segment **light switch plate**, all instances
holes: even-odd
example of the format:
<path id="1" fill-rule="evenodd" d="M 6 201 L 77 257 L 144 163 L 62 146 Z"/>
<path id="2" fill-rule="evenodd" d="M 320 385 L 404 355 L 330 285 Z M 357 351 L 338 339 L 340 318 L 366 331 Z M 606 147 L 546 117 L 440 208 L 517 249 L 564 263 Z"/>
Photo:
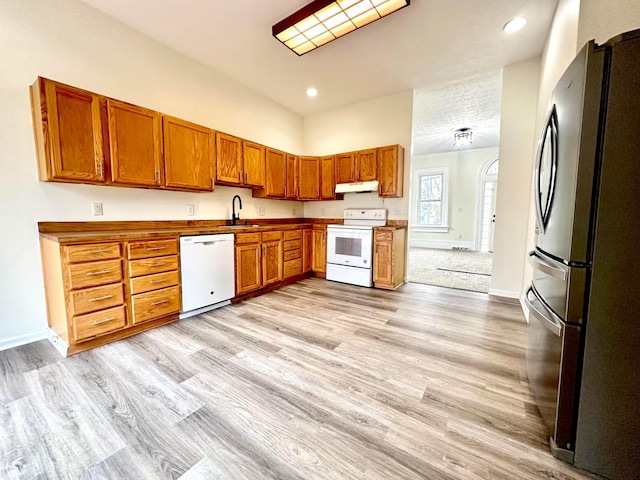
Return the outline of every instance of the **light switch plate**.
<path id="1" fill-rule="evenodd" d="M 195 206 L 193 205 L 187 205 L 187 215 L 190 216 L 194 216 L 195 214 Z"/>
<path id="2" fill-rule="evenodd" d="M 265 216 L 265 207 L 260 207 L 259 210 L 259 215 L 261 216 Z"/>
<path id="3" fill-rule="evenodd" d="M 103 204 L 100 202 L 93 202 L 92 205 L 92 215 L 95 216 L 102 216 L 103 214 Z"/>

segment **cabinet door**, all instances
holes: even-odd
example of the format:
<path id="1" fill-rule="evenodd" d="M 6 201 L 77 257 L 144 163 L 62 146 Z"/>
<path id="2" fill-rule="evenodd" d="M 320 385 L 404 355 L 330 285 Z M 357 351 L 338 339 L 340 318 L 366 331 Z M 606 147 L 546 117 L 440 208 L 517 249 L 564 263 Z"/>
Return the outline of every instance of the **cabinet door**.
<path id="1" fill-rule="evenodd" d="M 39 171 L 41 180 L 61 180 L 88 183 L 103 183 L 105 179 L 104 164 L 103 125 L 100 97 L 96 94 L 40 78 L 31 88 L 33 111 L 38 149 Z"/>
<path id="2" fill-rule="evenodd" d="M 296 200 L 298 193 L 298 157 L 294 155 L 287 154 L 286 165 L 286 198 Z"/>
<path id="3" fill-rule="evenodd" d="M 312 239 L 313 249 L 311 270 L 316 273 L 326 274 L 326 252 L 327 248 L 326 243 L 326 227 L 322 226 L 318 228 L 314 226 L 312 233 L 313 237 Z"/>
<path id="4" fill-rule="evenodd" d="M 107 99 L 109 126 L 109 134 L 111 157 L 111 181 L 115 184 L 149 186 L 160 186 L 162 182 L 161 115 L 157 112 L 137 106 L 111 99 Z"/>
<path id="5" fill-rule="evenodd" d="M 213 190 L 213 168 L 215 156 L 215 141 L 214 132 L 207 128 L 169 116 L 163 116 L 163 134 L 165 158 L 165 186 L 169 188 L 208 191 Z"/>
<path id="6" fill-rule="evenodd" d="M 299 175 L 298 178 L 299 186 L 298 199 L 303 200 L 320 200 L 320 157 L 299 157 L 298 164 Z"/>
<path id="7" fill-rule="evenodd" d="M 313 234 L 311 229 L 303 229 L 303 242 L 302 249 L 303 247 L 302 258 L 302 262 L 303 272 L 307 272 L 311 270 L 312 265 L 313 247 Z"/>
<path id="8" fill-rule="evenodd" d="M 282 241 L 278 241 L 266 242 L 262 244 L 262 273 L 263 286 L 282 280 L 283 276 L 283 264 Z"/>
<path id="9" fill-rule="evenodd" d="M 274 149 L 268 148 L 266 150 L 266 167 L 265 190 L 265 196 L 271 198 L 285 198 L 285 189 L 287 181 L 287 166 L 286 153 Z"/>
<path id="10" fill-rule="evenodd" d="M 389 241 L 382 242 L 376 242 L 374 248 L 373 271 L 373 282 L 389 283 L 393 283 L 393 242 Z"/>
<path id="11" fill-rule="evenodd" d="M 377 176 L 377 149 L 369 149 L 356 152 L 356 159 L 357 181 L 369 181 L 376 180 Z"/>
<path id="12" fill-rule="evenodd" d="M 378 148 L 378 171 L 379 189 L 378 193 L 380 197 L 403 197 L 403 187 L 404 171 L 403 167 L 404 155 L 404 149 L 398 145 L 384 147 Z"/>
<path id="13" fill-rule="evenodd" d="M 354 153 L 345 153 L 336 155 L 336 183 L 347 183 L 356 181 L 355 168 L 355 158 Z"/>
<path id="14" fill-rule="evenodd" d="M 238 185 L 242 184 L 242 139 L 220 132 L 216 132 L 216 182 L 227 184 Z"/>
<path id="15" fill-rule="evenodd" d="M 243 244 L 235 246 L 236 260 L 236 289 L 237 295 L 255 290 L 261 287 L 261 244 Z"/>
<path id="16" fill-rule="evenodd" d="M 243 141 L 243 161 L 244 175 L 243 184 L 253 187 L 263 187 L 265 179 L 265 147 L 262 145 L 247 141 Z"/>
<path id="17" fill-rule="evenodd" d="M 335 199 L 335 156 L 326 156 L 321 158 L 321 199 Z"/>

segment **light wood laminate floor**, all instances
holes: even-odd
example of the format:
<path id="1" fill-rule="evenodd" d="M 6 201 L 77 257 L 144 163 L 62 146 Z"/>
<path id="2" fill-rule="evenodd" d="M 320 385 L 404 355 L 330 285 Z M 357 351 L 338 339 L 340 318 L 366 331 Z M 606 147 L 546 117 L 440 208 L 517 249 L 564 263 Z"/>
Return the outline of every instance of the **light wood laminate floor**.
<path id="1" fill-rule="evenodd" d="M 64 360 L 46 341 L 0 352 L 0 479 L 324 479 L 430 479 L 579 479 L 592 478 L 551 457 L 542 424 L 529 392 L 524 365 L 525 324 L 519 305 L 492 300 L 485 295 L 409 283 L 394 292 L 362 288 L 312 278 L 248 301 L 162 327 Z"/>

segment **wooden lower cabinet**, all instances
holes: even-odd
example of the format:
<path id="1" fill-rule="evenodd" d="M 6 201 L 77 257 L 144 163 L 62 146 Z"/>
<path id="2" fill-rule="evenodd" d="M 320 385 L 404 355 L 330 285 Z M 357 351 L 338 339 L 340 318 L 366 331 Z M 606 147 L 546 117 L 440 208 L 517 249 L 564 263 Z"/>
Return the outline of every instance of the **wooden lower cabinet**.
<path id="1" fill-rule="evenodd" d="M 310 272 L 312 267 L 313 247 L 313 232 L 311 228 L 307 228 L 303 230 L 302 249 L 302 269 L 303 273 Z"/>
<path id="2" fill-rule="evenodd" d="M 250 292 L 279 281 L 283 279 L 282 244 L 282 231 L 236 234 L 236 295 Z"/>
<path id="3" fill-rule="evenodd" d="M 177 249 L 177 238 L 155 241 L 101 242 L 66 244 L 44 237 L 40 240 L 49 327 L 53 344 L 65 355 L 77 353 L 142 331 L 177 319 L 180 308 L 180 294 Z M 136 262 L 150 261 L 142 251 L 150 247 L 148 255 L 172 252 L 176 253 L 153 258 L 151 264 L 143 267 Z M 137 325 L 143 322 L 150 322 L 142 326 Z M 165 271 L 171 265 L 173 271 Z M 159 275 L 155 270 L 164 270 Z"/>
<path id="4" fill-rule="evenodd" d="M 301 274 L 303 271 L 303 229 L 298 229 L 284 232 L 283 257 L 283 278 L 289 278 Z"/>
<path id="5" fill-rule="evenodd" d="M 376 227 L 374 230 L 374 242 L 373 275 L 374 287 L 393 290 L 403 283 L 404 283 L 406 255 L 406 229 L 402 228 L 388 227 Z"/>
<path id="6" fill-rule="evenodd" d="M 312 242 L 311 269 L 314 275 L 319 277 L 326 278 L 327 246 L 327 229 L 326 225 L 313 225 L 312 234 Z"/>

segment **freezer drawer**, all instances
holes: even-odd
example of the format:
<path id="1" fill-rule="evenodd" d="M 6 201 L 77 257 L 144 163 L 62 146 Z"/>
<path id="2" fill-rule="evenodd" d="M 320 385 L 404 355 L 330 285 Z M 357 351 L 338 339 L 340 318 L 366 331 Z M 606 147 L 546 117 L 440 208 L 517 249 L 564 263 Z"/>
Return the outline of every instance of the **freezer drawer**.
<path id="1" fill-rule="evenodd" d="M 576 395 L 579 361 L 581 326 L 566 324 L 546 306 L 534 287 L 530 287 L 524 297 L 529 310 L 528 342 L 526 356 L 526 363 L 530 387 L 535 397 L 536 403 L 550 435 L 552 450 L 555 456 L 572 463 L 575 437 Z"/>
<path id="2" fill-rule="evenodd" d="M 573 324 L 583 324 L 585 313 L 586 280 L 590 270 L 585 267 L 570 267 L 556 261 L 538 250 L 529 253 L 529 262 L 533 268 L 533 286 L 550 310 L 565 322 Z"/>

